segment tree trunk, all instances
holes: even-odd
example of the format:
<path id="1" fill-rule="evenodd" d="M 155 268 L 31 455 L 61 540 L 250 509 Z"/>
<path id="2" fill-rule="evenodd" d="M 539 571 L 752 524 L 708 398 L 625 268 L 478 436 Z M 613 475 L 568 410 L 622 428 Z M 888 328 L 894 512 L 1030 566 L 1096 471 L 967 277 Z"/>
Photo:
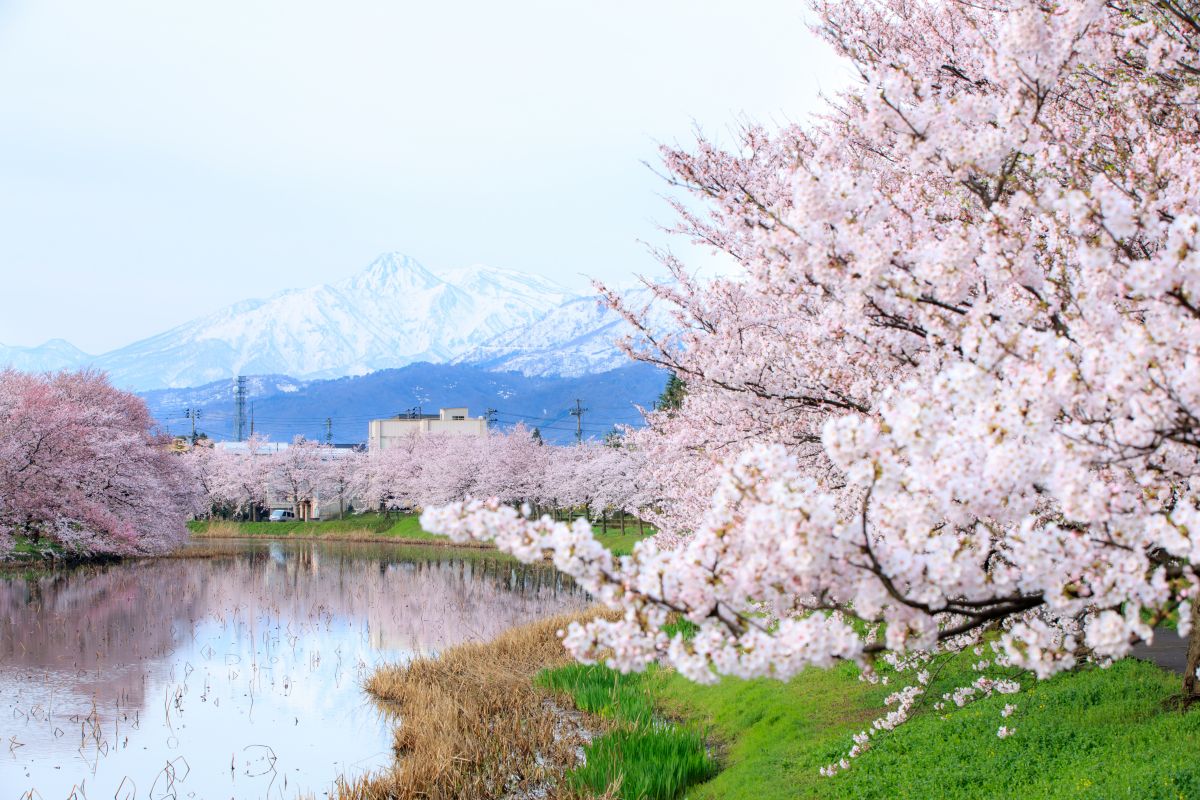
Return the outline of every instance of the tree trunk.
<path id="1" fill-rule="evenodd" d="M 1192 702 L 1200 700 L 1200 689 L 1197 678 L 1197 670 L 1200 666 L 1200 591 L 1195 591 L 1190 608 L 1191 620 L 1191 628 L 1188 641 L 1187 661 L 1183 679 L 1184 698 L 1186 702 Z"/>

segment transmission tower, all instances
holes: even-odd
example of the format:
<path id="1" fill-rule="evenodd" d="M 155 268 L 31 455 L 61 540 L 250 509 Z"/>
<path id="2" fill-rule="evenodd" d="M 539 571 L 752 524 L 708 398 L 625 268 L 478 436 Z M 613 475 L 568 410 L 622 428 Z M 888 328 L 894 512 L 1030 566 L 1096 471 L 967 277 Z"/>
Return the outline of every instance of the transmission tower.
<path id="1" fill-rule="evenodd" d="M 247 377 L 238 375 L 236 379 L 235 400 L 237 441 L 244 441 L 246 429 L 246 403 Z"/>

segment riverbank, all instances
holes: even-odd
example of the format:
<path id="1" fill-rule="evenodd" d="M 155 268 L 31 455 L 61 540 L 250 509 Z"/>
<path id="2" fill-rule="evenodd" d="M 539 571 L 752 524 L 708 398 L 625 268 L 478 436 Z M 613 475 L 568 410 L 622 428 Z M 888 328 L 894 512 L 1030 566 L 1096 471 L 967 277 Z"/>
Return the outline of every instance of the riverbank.
<path id="1" fill-rule="evenodd" d="M 1180 690 L 1178 676 L 1147 662 L 1128 658 L 1107 669 L 1086 668 L 1042 682 L 1016 671 L 995 671 L 993 675 L 1019 681 L 1023 689 L 1015 695 L 998 695 L 948 710 L 933 707 L 942 694 L 969 682 L 968 653 L 940 664 L 932 690 L 909 723 L 882 737 L 846 771 L 832 778 L 821 777 L 820 768 L 840 759 L 853 743 L 852 737 L 881 715 L 883 697 L 898 687 L 862 683 L 853 665 L 807 671 L 789 682 L 725 680 L 714 686 L 696 686 L 666 668 L 626 677 L 601 667 L 581 667 L 567 662 L 555 637 L 544 638 L 564 623 L 557 620 L 509 632 L 496 652 L 488 644 L 470 646 L 443 663 L 433 659 L 409 674 L 404 668 L 380 671 L 370 685 L 380 698 L 394 696 L 418 711 L 422 704 L 407 686 L 454 686 L 453 691 L 516 698 L 472 730 L 472 753 L 485 753 L 502 775 L 506 764 L 525 764 L 511 773 L 524 777 L 533 747 L 521 744 L 518 755 L 503 750 L 515 727 L 544 735 L 553 718 L 546 704 L 583 711 L 597 738 L 584 746 L 589 766 L 581 768 L 569 760 L 539 779 L 556 781 L 560 797 L 596 797 L 620 778 L 627 789 L 614 791 L 612 797 L 671 798 L 686 785 L 688 799 L 767 800 L 803 798 L 929 798 L 976 800 L 980 798 L 1200 798 L 1200 766 L 1193 757 L 1200 744 L 1200 708 L 1183 713 L 1170 703 Z M 493 667 L 514 641 L 544 637 L 518 670 Z M 402 796 L 504 796 L 449 792 L 455 784 L 439 784 L 440 794 L 417 781 Z M 666 732 L 659 743 L 637 742 L 638 720 L 652 721 L 640 730 Z M 405 764 L 423 764 L 422 750 L 405 745 Z M 377 796 L 361 789 L 343 796 L 356 799 Z M 1016 732 L 1002 740 L 997 734 L 1002 724 Z M 1016 710 L 1006 718 L 1000 712 L 1010 703 Z M 449 685 L 428 676 L 448 675 Z"/>
<path id="2" fill-rule="evenodd" d="M 98 556 L 84 556 L 68 551 L 53 542 L 45 540 L 34 540 L 21 536 L 14 537 L 12 548 L 0 558 L 0 574 L 26 573 L 30 575 L 40 574 L 50 569 L 88 564 L 104 565 L 119 562 L 121 557 L 109 554 Z"/>
<path id="3" fill-rule="evenodd" d="M 429 533 L 421 528 L 418 514 L 404 514 L 385 515 L 370 513 L 320 521 L 251 522 L 222 520 L 201 520 L 187 523 L 194 539 L 266 538 L 271 539 L 314 539 L 355 542 L 396 542 L 461 548 L 494 549 L 493 545 L 482 543 L 454 543 L 444 536 Z M 654 532 L 648 528 L 645 533 L 629 532 L 602 532 L 599 526 L 594 526 L 596 536 L 617 555 L 630 553 L 634 544 Z"/>
<path id="4" fill-rule="evenodd" d="M 396 720 L 394 747 L 398 763 L 390 770 L 367 778 L 339 782 L 337 796 L 342 800 L 433 798 L 529 798 L 544 795 L 548 788 L 559 786 L 600 725 L 553 702 L 550 693 L 535 686 L 534 677 L 546 667 L 564 666 L 569 662 L 556 633 L 575 617 L 563 615 L 513 629 L 488 642 L 463 644 L 448 649 L 438 656 L 380 669 L 370 676 L 365 687 Z"/>
<path id="5" fill-rule="evenodd" d="M 194 539 L 259 538 L 286 539 L 317 539 L 347 541 L 410 541 L 425 544 L 450 544 L 446 537 L 431 534 L 421 528 L 417 515 L 409 514 L 397 515 L 363 514 L 337 519 L 310 521 L 255 522 L 224 520 L 198 520 L 189 522 L 188 526 Z"/>

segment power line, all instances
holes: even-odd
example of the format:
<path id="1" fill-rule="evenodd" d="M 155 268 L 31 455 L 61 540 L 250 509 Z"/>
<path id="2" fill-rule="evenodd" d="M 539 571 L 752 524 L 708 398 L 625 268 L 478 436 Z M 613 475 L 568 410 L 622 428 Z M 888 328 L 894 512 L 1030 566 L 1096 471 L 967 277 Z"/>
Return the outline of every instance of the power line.
<path id="1" fill-rule="evenodd" d="M 582 442 L 582 424 L 583 414 L 587 409 L 583 408 L 579 399 L 576 399 L 574 408 L 569 413 L 576 418 L 576 437 L 577 443 Z"/>
<path id="2" fill-rule="evenodd" d="M 191 442 L 194 447 L 197 440 L 197 420 L 202 414 L 202 410 L 197 408 L 192 408 L 190 407 L 186 409 L 185 415 L 191 421 Z"/>

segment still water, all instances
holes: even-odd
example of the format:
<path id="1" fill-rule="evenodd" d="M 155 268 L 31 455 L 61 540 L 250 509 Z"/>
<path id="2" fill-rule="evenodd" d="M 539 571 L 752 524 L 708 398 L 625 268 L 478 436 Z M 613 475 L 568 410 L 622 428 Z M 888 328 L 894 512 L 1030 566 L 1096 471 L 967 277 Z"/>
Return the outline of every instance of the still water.
<path id="1" fill-rule="evenodd" d="M 375 770 L 391 763 L 391 727 L 361 686 L 378 664 L 406 660 L 462 641 L 487 639 L 514 625 L 587 604 L 584 595 L 549 569 L 525 567 L 487 552 L 350 543 L 236 541 L 207 546 L 197 556 L 73 569 L 33 576 L 0 573 L 0 798 L 119 800 L 164 798 L 213 800 L 326 796 L 336 778 Z"/>

